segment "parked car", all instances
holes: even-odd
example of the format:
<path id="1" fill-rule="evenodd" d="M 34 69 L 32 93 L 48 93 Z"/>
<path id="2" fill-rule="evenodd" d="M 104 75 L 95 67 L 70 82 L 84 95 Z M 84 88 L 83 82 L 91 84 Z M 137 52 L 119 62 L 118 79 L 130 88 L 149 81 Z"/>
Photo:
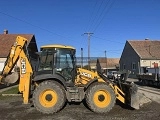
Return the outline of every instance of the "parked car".
<path id="1" fill-rule="evenodd" d="M 109 71 L 107 75 L 108 78 L 111 79 L 116 79 L 121 75 L 116 72 L 118 71 Z"/>

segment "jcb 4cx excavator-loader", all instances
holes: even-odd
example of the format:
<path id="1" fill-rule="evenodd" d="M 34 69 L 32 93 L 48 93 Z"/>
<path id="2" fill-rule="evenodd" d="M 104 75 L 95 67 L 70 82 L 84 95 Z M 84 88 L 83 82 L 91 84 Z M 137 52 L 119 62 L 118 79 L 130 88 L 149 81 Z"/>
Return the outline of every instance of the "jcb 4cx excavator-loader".
<path id="1" fill-rule="evenodd" d="M 97 59 L 97 71 L 93 72 L 89 70 L 78 68 L 76 66 L 75 48 L 70 46 L 58 45 L 51 45 L 41 46 L 41 50 L 39 53 L 39 58 L 38 67 L 37 71 L 33 71 L 31 64 L 28 58 L 27 49 L 26 45 L 28 40 L 20 36 L 18 36 L 13 46 L 12 46 L 3 70 L 0 76 L 0 82 L 7 84 L 13 83 L 19 80 L 19 92 L 22 93 L 23 99 L 23 103 L 26 104 L 32 102 L 35 108 L 40 112 L 49 114 L 57 112 L 61 110 L 64 106 L 66 102 L 80 102 L 85 101 L 91 111 L 99 113 L 104 113 L 110 111 L 113 107 L 115 105 L 116 99 L 120 101 L 125 104 L 129 105 L 132 107 L 137 109 L 139 106 L 137 96 L 137 87 L 133 84 L 126 83 L 124 79 L 118 82 L 113 82 L 109 80 L 102 74 L 100 65 Z M 18 73 L 14 72 L 14 73 L 11 72 L 18 60 L 20 61 L 20 72 Z M 125 74 L 123 74 L 123 78 L 125 78 Z"/>

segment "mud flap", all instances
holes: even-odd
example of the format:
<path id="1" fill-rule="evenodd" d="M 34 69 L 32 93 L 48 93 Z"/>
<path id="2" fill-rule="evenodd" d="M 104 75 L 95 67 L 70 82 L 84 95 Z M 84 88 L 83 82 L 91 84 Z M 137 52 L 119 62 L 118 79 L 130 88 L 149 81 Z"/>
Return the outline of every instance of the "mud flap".
<path id="1" fill-rule="evenodd" d="M 125 103 L 129 105 L 131 107 L 135 109 L 139 109 L 140 107 L 139 96 L 137 90 L 138 92 L 138 86 L 136 84 L 132 83 L 128 84 L 125 84 L 121 85 L 124 87 L 122 88 L 125 94 Z"/>

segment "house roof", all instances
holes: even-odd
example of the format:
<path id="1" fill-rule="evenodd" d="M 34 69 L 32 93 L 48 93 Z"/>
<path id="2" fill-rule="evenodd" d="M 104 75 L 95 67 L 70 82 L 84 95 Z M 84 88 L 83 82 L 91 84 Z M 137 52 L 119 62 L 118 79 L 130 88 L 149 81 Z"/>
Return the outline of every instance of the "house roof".
<path id="1" fill-rule="evenodd" d="M 106 58 L 108 59 L 104 58 L 99 58 L 99 61 L 102 68 L 107 68 L 105 67 L 110 68 L 116 68 L 114 67 L 119 66 L 119 62 L 120 58 Z M 91 67 L 95 67 L 96 65 L 97 60 L 91 60 Z"/>
<path id="2" fill-rule="evenodd" d="M 156 40 L 137 40 L 139 41 L 135 40 L 137 41 L 133 40 L 129 40 L 128 42 L 140 57 L 142 59 L 160 59 L 160 41 Z"/>
<path id="3" fill-rule="evenodd" d="M 0 57 L 7 57 L 11 48 L 11 47 L 14 43 L 17 37 L 17 36 L 21 36 L 26 38 L 29 42 L 28 41 L 28 45 L 29 43 L 32 39 L 34 36 L 33 34 L 0 34 Z"/>

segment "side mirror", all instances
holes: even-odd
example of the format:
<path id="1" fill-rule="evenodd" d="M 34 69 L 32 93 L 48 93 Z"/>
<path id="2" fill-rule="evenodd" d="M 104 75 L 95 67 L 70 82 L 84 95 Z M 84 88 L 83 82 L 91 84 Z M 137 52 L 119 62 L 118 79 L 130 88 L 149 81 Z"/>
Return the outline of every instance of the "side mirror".
<path id="1" fill-rule="evenodd" d="M 41 52 L 35 52 L 35 55 L 36 53 L 39 57 L 41 54 Z"/>

